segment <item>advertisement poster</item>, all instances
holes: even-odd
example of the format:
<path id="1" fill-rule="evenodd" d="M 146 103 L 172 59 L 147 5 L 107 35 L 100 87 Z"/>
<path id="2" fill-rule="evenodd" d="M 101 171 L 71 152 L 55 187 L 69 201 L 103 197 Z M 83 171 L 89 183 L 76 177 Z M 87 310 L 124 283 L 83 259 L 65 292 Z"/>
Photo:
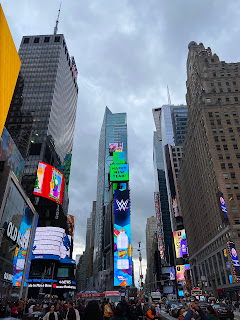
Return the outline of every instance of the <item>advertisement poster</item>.
<path id="1" fill-rule="evenodd" d="M 33 247 L 33 252 L 32 259 L 53 259 L 58 260 L 63 259 L 67 259 L 70 257 L 71 241 L 71 236 L 66 234 L 64 228 L 54 227 L 37 227 Z"/>
<path id="2" fill-rule="evenodd" d="M 47 198 L 54 201 L 59 204 L 62 204 L 65 177 L 64 176 L 59 170 L 47 164 L 40 161 L 38 166 L 37 175 L 35 183 L 34 190 L 33 194 Z"/>
<path id="3" fill-rule="evenodd" d="M 190 264 L 186 264 L 184 265 L 177 265 L 176 267 L 177 281 L 185 281 L 187 280 L 185 276 L 186 271 L 189 270 L 190 270 Z"/>
<path id="4" fill-rule="evenodd" d="M 116 190 L 114 196 L 114 286 L 128 286 L 132 285 L 132 266 L 131 243 L 131 235 L 130 212 L 130 205 L 129 190 L 119 191 L 121 190 Z"/>
<path id="5" fill-rule="evenodd" d="M 173 234 L 175 247 L 176 257 L 177 258 L 181 258 L 187 255 L 188 254 L 188 250 L 186 238 L 186 234 L 185 229 L 183 229 L 181 230 L 175 231 Z"/>
<path id="6" fill-rule="evenodd" d="M 232 267 L 233 273 L 233 277 L 235 281 L 239 281 L 240 279 L 240 267 L 238 255 L 235 247 L 235 243 L 231 241 L 227 243 L 228 249 L 229 254 Z"/>
<path id="7" fill-rule="evenodd" d="M 4 126 L 0 142 L 0 161 L 5 161 L 5 165 L 10 166 L 10 168 L 14 173 L 20 182 L 21 182 L 22 177 L 25 164 L 24 160 L 18 149 L 12 139 L 6 128 Z"/>
<path id="8" fill-rule="evenodd" d="M 13 286 L 20 287 L 22 282 L 23 272 L 25 267 L 27 254 L 29 244 L 30 237 L 33 218 L 33 213 L 31 209 L 26 205 L 25 212 L 21 222 L 20 228 L 18 231 L 18 235 L 20 238 L 25 240 L 17 244 L 14 255 L 13 264 L 13 281 L 12 279 Z M 9 223 L 7 231 L 7 235 L 12 238 L 13 233 L 15 232 L 16 228 L 13 223 Z"/>
<path id="9" fill-rule="evenodd" d="M 129 181 L 129 165 L 127 164 L 111 164 L 110 167 L 110 181 L 112 182 L 125 181 Z"/>
<path id="10" fill-rule="evenodd" d="M 222 213 L 223 219 L 223 220 L 227 221 L 229 219 L 227 210 L 225 201 L 222 193 L 220 192 L 218 193 L 219 197 L 220 205 Z"/>
<path id="11" fill-rule="evenodd" d="M 125 164 L 125 152 L 113 152 L 113 163 L 116 164 Z"/>
<path id="12" fill-rule="evenodd" d="M 115 190 L 119 190 L 122 191 L 126 190 L 127 186 L 127 184 L 125 183 L 113 183 L 113 195 L 115 192 Z"/>
<path id="13" fill-rule="evenodd" d="M 75 222 L 74 218 L 75 219 L 73 215 L 67 215 L 68 232 L 68 233 L 71 237 L 73 242 L 74 236 L 74 231 L 75 227 L 74 220 Z"/>
<path id="14" fill-rule="evenodd" d="M 119 143 L 109 143 L 109 151 L 110 153 L 117 152 L 123 152 L 123 143 L 121 142 Z"/>

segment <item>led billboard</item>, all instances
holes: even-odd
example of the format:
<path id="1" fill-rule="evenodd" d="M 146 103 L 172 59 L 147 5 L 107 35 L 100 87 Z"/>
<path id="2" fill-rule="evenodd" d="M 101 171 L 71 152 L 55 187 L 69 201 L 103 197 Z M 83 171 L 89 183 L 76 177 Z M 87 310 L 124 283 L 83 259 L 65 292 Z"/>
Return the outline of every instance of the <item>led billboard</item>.
<path id="1" fill-rule="evenodd" d="M 21 182 L 22 177 L 25 164 L 24 160 L 22 156 L 14 142 L 11 137 L 6 128 L 4 126 L 2 133 L 2 135 L 0 141 L 0 161 L 5 161 L 5 165 L 10 166 L 10 168 L 14 173 L 20 182 Z"/>
<path id="2" fill-rule="evenodd" d="M 223 195 L 223 193 L 222 192 L 218 192 L 218 194 L 220 205 L 221 210 L 222 214 L 223 221 L 228 221 L 228 219 L 229 219 L 227 210 L 225 201 Z"/>
<path id="3" fill-rule="evenodd" d="M 125 164 L 125 152 L 113 152 L 113 163 L 116 164 Z"/>
<path id="4" fill-rule="evenodd" d="M 187 280 L 185 275 L 187 270 L 190 270 L 190 264 L 187 264 L 183 265 L 177 265 L 176 268 L 177 281 L 185 281 Z"/>
<path id="5" fill-rule="evenodd" d="M 38 166 L 37 175 L 35 183 L 34 190 L 33 194 L 47 198 L 56 202 L 59 204 L 62 204 L 65 177 L 64 176 L 58 169 L 40 161 Z"/>
<path id="6" fill-rule="evenodd" d="M 67 215 L 68 232 L 68 233 L 71 237 L 73 241 L 74 235 L 74 231 L 75 225 L 74 223 L 75 219 L 73 215 Z"/>
<path id="7" fill-rule="evenodd" d="M 121 142 L 119 143 L 109 143 L 109 153 L 118 152 L 123 152 L 123 143 Z"/>
<path id="8" fill-rule="evenodd" d="M 127 186 L 127 184 L 125 183 L 113 183 L 113 195 L 115 192 L 115 190 L 119 190 L 122 191 L 126 190 Z"/>
<path id="9" fill-rule="evenodd" d="M 188 254 L 188 250 L 186 238 L 186 234 L 185 229 L 181 230 L 180 230 L 173 232 L 174 242 L 175 246 L 176 258 L 181 258 Z"/>
<path id="10" fill-rule="evenodd" d="M 227 244 L 229 256 L 230 256 L 231 265 L 232 265 L 233 278 L 235 282 L 238 281 L 240 281 L 240 267 L 238 255 L 235 247 L 235 243 L 231 241 L 230 240 Z"/>
<path id="11" fill-rule="evenodd" d="M 53 259 L 57 260 L 64 259 L 69 259 L 70 255 L 71 243 L 71 236 L 66 234 L 64 228 L 54 227 L 37 227 L 33 247 L 33 254 L 32 259 Z"/>
<path id="12" fill-rule="evenodd" d="M 160 254 L 161 259 L 164 259 L 165 257 L 165 252 L 164 254 L 165 249 L 164 238 L 163 226 L 162 219 L 162 214 L 160 201 L 160 197 L 159 192 L 154 192 L 155 211 L 157 223 L 157 233 L 158 243 L 158 247 Z"/>
<path id="13" fill-rule="evenodd" d="M 125 181 L 129 181 L 129 165 L 127 164 L 111 164 L 110 167 L 110 181 L 112 182 Z"/>
<path id="14" fill-rule="evenodd" d="M 116 190 L 114 196 L 114 286 L 128 286 L 132 285 L 132 265 L 131 242 L 131 236 L 130 213 L 130 205 L 129 190 L 119 191 L 121 190 Z"/>

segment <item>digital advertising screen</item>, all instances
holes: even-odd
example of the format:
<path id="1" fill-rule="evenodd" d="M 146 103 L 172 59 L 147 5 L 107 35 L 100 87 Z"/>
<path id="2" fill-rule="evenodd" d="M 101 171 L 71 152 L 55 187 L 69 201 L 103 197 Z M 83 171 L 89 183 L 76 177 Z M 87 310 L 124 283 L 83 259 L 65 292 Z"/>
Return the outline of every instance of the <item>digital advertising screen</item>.
<path id="1" fill-rule="evenodd" d="M 121 142 L 119 143 L 109 143 L 109 151 L 110 153 L 117 152 L 123 152 L 123 143 Z"/>
<path id="2" fill-rule="evenodd" d="M 11 137 L 6 128 L 4 126 L 2 133 L 2 135 L 0 141 L 0 161 L 5 161 L 6 166 L 10 166 L 10 168 L 14 173 L 20 182 L 21 182 L 22 177 L 25 164 L 25 162 L 22 156 L 14 142 Z"/>
<path id="3" fill-rule="evenodd" d="M 113 163 L 116 164 L 125 164 L 125 152 L 113 152 Z"/>
<path id="4" fill-rule="evenodd" d="M 173 232 L 174 241 L 176 256 L 176 258 L 181 258 L 188 254 L 188 249 L 187 245 L 186 234 L 185 229 L 181 229 L 183 230 L 180 230 Z"/>
<path id="5" fill-rule="evenodd" d="M 53 259 L 58 260 L 63 259 L 67 259 L 70 257 L 71 241 L 71 236 L 66 234 L 64 228 L 54 227 L 37 227 L 36 231 L 35 236 L 33 247 L 32 259 Z"/>
<path id="6" fill-rule="evenodd" d="M 114 195 L 116 189 L 117 190 L 123 191 L 127 189 L 127 184 L 125 183 L 113 183 L 113 193 Z"/>
<path id="7" fill-rule="evenodd" d="M 175 280 L 175 267 L 170 267 L 170 280 Z"/>
<path id="8" fill-rule="evenodd" d="M 33 194 L 47 198 L 54 201 L 59 204 L 63 204 L 62 203 L 64 188 L 64 184 L 65 178 L 64 176 L 58 169 L 40 161 L 38 166 L 37 175 L 35 183 L 34 190 Z"/>
<path id="9" fill-rule="evenodd" d="M 112 182 L 125 181 L 129 181 L 129 165 L 127 164 L 111 164 L 110 167 L 110 181 Z"/>
<path id="10" fill-rule="evenodd" d="M 232 267 L 233 273 L 233 277 L 235 281 L 239 281 L 240 279 L 240 267 L 238 255 L 235 247 L 235 243 L 231 241 L 227 243 L 228 249 L 229 254 Z"/>
<path id="11" fill-rule="evenodd" d="M 68 229 L 68 233 L 71 237 L 73 241 L 74 238 L 74 236 L 75 222 L 74 224 L 75 219 L 73 215 L 69 215 L 68 213 L 67 218 Z"/>
<path id="12" fill-rule="evenodd" d="M 164 236 L 162 218 L 162 214 L 160 200 L 160 196 L 159 192 L 154 192 L 155 211 L 157 223 L 157 233 L 158 243 L 158 247 L 160 254 L 161 259 L 164 259 L 165 255 L 164 253 L 165 249 Z"/>
<path id="13" fill-rule="evenodd" d="M 176 268 L 177 281 L 185 281 L 187 280 L 185 274 L 187 270 L 190 270 L 190 264 L 187 264 L 183 265 L 177 265 Z"/>
<path id="14" fill-rule="evenodd" d="M 218 193 L 220 204 L 221 210 L 222 212 L 223 220 L 227 220 L 229 219 L 227 210 L 225 201 L 223 195 L 224 194 L 220 192 Z"/>
<path id="15" fill-rule="evenodd" d="M 128 286 L 132 285 L 132 265 L 131 242 L 131 235 L 130 212 L 130 205 L 129 190 L 119 191 L 121 190 L 116 190 L 114 196 L 114 286 Z"/>

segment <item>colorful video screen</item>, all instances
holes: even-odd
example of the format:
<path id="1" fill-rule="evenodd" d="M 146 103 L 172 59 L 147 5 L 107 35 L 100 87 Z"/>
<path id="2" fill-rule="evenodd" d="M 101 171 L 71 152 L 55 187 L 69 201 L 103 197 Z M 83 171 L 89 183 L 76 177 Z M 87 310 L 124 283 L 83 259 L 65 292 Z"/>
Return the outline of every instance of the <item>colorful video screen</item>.
<path id="1" fill-rule="evenodd" d="M 186 271 L 189 270 L 190 270 L 190 264 L 187 264 L 183 265 L 177 265 L 176 268 L 177 279 L 178 283 L 180 281 L 186 281 L 187 279 Z"/>
<path id="2" fill-rule="evenodd" d="M 131 242 L 131 235 L 130 212 L 130 205 L 129 190 L 119 191 L 121 190 L 116 190 L 114 196 L 114 286 L 128 286 L 132 285 L 132 265 Z"/>
<path id="3" fill-rule="evenodd" d="M 188 253 L 188 249 L 187 244 L 185 228 L 181 230 L 175 231 L 173 234 L 175 247 L 176 257 L 177 258 L 181 258 L 187 255 Z"/>
<path id="4" fill-rule="evenodd" d="M 110 181 L 112 182 L 125 181 L 129 181 L 129 165 L 127 164 L 111 164 L 110 167 Z"/>
<path id="5" fill-rule="evenodd" d="M 123 152 L 123 143 L 121 142 L 119 143 L 109 143 L 109 153 L 118 152 Z"/>
<path id="6" fill-rule="evenodd" d="M 64 188 L 65 177 L 64 176 L 59 170 L 54 167 L 40 161 L 38 166 L 37 175 L 35 183 L 34 190 L 33 194 L 47 198 L 54 201 L 59 204 L 63 204 L 62 203 Z"/>
<path id="7" fill-rule="evenodd" d="M 125 152 L 113 152 L 113 163 L 116 164 L 125 164 Z"/>

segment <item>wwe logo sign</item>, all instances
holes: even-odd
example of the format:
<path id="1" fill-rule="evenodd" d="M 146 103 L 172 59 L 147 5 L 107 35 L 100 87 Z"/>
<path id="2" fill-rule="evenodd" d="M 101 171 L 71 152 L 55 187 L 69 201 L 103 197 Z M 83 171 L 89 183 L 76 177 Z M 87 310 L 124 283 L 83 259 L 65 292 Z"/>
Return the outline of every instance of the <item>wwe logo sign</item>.
<path id="1" fill-rule="evenodd" d="M 124 210 L 124 211 L 129 208 L 127 207 L 128 203 L 129 200 L 127 199 L 125 202 L 123 199 L 120 201 L 116 200 L 116 203 L 118 207 L 117 211 L 118 209 L 119 211 Z"/>

